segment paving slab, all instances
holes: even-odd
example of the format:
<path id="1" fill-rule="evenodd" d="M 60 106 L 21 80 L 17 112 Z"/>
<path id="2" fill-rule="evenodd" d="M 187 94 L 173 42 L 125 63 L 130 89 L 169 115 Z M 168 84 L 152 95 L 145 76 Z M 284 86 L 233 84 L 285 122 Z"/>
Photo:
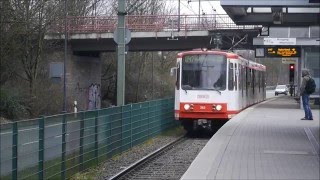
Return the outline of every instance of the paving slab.
<path id="1" fill-rule="evenodd" d="M 312 109 L 314 121 L 300 120 L 304 116 L 304 112 L 292 97 L 288 96 L 273 98 L 248 108 L 240 113 L 225 124 L 210 140 L 190 166 L 181 179 L 254 179 L 287 179 L 297 179 L 301 180 L 310 179 L 320 179 L 319 174 L 319 119 L 320 109 Z"/>

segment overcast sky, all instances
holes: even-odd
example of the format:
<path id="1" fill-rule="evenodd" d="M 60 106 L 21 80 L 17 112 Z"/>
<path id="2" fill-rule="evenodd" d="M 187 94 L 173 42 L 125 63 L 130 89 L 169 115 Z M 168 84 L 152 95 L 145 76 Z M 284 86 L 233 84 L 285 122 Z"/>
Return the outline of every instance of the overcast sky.
<path id="1" fill-rule="evenodd" d="M 200 7 L 201 15 L 204 11 L 204 13 L 209 14 L 213 14 L 213 9 L 216 9 L 217 14 L 226 14 L 222 7 L 220 5 L 220 1 L 200 1 L 201 6 Z M 197 0 L 190 0 L 192 1 L 188 3 L 188 0 L 180 0 L 181 4 L 180 3 L 181 10 L 181 14 L 198 14 L 199 12 L 199 1 Z M 178 7 L 178 0 L 167 0 L 169 5 L 172 6 Z"/>

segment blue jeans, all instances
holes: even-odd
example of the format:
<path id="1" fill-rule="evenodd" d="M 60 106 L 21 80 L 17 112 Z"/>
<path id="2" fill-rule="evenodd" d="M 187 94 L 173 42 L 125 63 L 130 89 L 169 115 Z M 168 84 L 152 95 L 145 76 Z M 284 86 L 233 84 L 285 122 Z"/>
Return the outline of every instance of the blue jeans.
<path id="1" fill-rule="evenodd" d="M 308 119 L 313 119 L 313 118 L 311 110 L 309 103 L 309 96 L 311 95 L 307 94 L 303 94 L 302 97 L 302 101 L 305 114 L 305 118 Z"/>

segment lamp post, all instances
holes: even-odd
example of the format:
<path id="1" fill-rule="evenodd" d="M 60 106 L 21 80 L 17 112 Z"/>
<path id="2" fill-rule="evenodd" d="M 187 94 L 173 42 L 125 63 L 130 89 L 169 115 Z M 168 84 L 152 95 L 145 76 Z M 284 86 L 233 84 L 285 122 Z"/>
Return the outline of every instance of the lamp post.
<path id="1" fill-rule="evenodd" d="M 178 32 L 180 32 L 180 0 L 178 0 Z"/>
<path id="2" fill-rule="evenodd" d="M 126 13 L 125 6 L 125 0 L 118 0 L 118 26 L 117 30 L 118 32 L 117 36 L 118 41 L 117 52 L 117 60 L 118 58 L 117 67 L 117 106 L 123 106 L 125 103 L 125 17 Z"/>
<path id="3" fill-rule="evenodd" d="M 65 25 L 64 30 L 65 28 L 64 37 L 64 60 L 63 77 L 64 81 L 63 88 L 63 111 L 65 114 L 66 110 L 66 67 L 67 51 L 67 0 L 64 1 L 64 6 L 65 22 L 64 27 Z"/>
<path id="4" fill-rule="evenodd" d="M 199 0 L 199 4 L 198 15 L 198 21 L 199 27 L 201 23 L 200 22 L 200 13 L 201 9 L 200 11 L 201 7 L 201 3 L 200 0 Z"/>

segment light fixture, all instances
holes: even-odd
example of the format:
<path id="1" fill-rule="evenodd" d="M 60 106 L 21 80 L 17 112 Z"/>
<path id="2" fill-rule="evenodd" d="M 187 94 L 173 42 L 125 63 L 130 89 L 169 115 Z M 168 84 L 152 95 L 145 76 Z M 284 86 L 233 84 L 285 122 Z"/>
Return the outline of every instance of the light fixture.
<path id="1" fill-rule="evenodd" d="M 282 24 L 282 20 L 283 16 L 282 12 L 274 12 L 273 15 L 273 23 L 276 24 Z"/>
<path id="2" fill-rule="evenodd" d="M 189 104 L 185 104 L 184 107 L 185 110 L 189 110 L 190 109 L 190 105 Z"/>
<path id="3" fill-rule="evenodd" d="M 202 51 L 207 51 L 209 49 L 205 48 L 201 48 Z"/>
<path id="4" fill-rule="evenodd" d="M 222 106 L 220 105 L 216 105 L 215 108 L 217 111 L 221 111 L 222 110 Z"/>
<path id="5" fill-rule="evenodd" d="M 194 110 L 194 105 L 192 104 L 185 104 L 184 107 L 185 110 L 187 111 L 191 110 L 190 111 Z"/>
<path id="6" fill-rule="evenodd" d="M 276 24 L 282 24 L 283 16 L 283 7 L 273 7 L 271 8 L 272 12 L 273 23 Z"/>

